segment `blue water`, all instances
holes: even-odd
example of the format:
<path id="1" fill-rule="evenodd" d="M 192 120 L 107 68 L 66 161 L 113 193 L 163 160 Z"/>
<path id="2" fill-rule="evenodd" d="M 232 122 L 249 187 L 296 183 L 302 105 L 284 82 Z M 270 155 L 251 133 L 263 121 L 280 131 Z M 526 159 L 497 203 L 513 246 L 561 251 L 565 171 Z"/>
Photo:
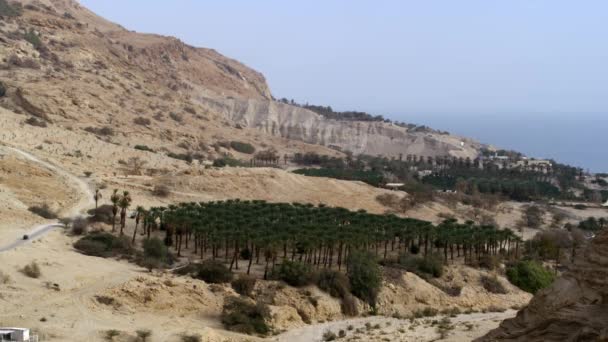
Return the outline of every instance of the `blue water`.
<path id="1" fill-rule="evenodd" d="M 608 172 L 608 114 L 559 114 L 551 115 L 547 114 L 513 115 L 442 115 L 436 114 L 418 115 L 394 115 L 393 119 L 419 124 L 423 124 L 436 129 L 446 130 L 451 133 L 473 138 L 483 143 L 491 144 L 500 148 L 516 150 L 532 157 L 547 158 L 595 172 Z"/>

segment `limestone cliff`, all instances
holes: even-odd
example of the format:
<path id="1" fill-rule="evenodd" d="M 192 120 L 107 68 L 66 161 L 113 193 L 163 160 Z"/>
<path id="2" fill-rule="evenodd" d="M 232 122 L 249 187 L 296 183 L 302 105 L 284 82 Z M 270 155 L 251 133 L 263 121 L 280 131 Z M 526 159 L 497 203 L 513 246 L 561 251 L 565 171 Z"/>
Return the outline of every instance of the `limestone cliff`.
<path id="1" fill-rule="evenodd" d="M 326 146 L 343 151 L 348 151 L 359 154 L 395 156 L 411 154 L 426 156 L 443 156 L 448 155 L 466 158 L 475 158 L 482 145 L 470 139 L 447 134 L 443 134 L 432 131 L 417 131 L 390 123 L 375 121 L 340 121 L 326 118 L 306 109 L 277 102 L 252 99 L 226 99 L 222 100 L 199 97 L 200 101 L 210 107 L 215 112 L 219 112 L 240 125 L 246 127 L 251 127 L 270 135 Z"/>

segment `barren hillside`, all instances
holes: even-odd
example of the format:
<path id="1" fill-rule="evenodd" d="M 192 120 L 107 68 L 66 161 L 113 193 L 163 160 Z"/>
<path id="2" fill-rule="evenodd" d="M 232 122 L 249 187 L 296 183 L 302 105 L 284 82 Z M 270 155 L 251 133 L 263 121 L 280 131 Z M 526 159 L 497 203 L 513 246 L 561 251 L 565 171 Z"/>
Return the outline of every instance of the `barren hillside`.
<path id="1" fill-rule="evenodd" d="M 313 148 L 324 153 L 334 153 L 329 148 L 360 153 L 396 156 L 400 154 L 447 155 L 474 158 L 480 145 L 468 139 L 431 132 L 420 132 L 382 122 L 356 122 L 328 120 L 308 110 L 273 101 L 263 75 L 210 49 L 192 47 L 174 38 L 128 31 L 97 16 L 72 0 L 22 0 L 22 16 L 5 18 L 0 29 L 0 54 L 2 61 L 0 79 L 6 89 L 6 95 L 0 101 L 0 106 L 25 115 L 37 117 L 51 125 L 97 133 L 103 127 L 111 127 L 117 135 L 128 134 L 131 142 L 141 139 L 161 152 L 195 153 L 212 158 L 222 151 L 211 147 L 216 142 L 228 139 L 249 142 L 259 148 L 273 146 L 281 152 L 291 153 Z M 308 143 L 326 147 L 307 147 Z"/>

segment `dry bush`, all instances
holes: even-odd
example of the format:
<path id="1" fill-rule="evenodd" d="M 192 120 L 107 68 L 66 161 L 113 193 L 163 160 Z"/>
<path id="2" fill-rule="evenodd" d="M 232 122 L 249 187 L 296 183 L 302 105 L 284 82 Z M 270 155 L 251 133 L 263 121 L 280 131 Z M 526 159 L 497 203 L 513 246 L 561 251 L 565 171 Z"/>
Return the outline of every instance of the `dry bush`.
<path id="1" fill-rule="evenodd" d="M 53 211 L 51 210 L 47 203 L 44 204 L 39 206 L 33 206 L 28 208 L 29 211 L 46 219 L 57 219 L 57 214 Z"/>
<path id="2" fill-rule="evenodd" d="M 105 126 L 100 128 L 96 127 L 88 127 L 84 129 L 85 131 L 101 136 L 112 136 L 116 135 L 112 127 Z"/>
<path id="3" fill-rule="evenodd" d="M 397 195 L 389 193 L 385 193 L 377 196 L 376 199 L 377 202 L 386 207 L 397 209 L 399 206 L 399 198 Z"/>
<path id="4" fill-rule="evenodd" d="M 488 292 L 496 294 L 507 294 L 508 292 L 507 290 L 499 280 L 497 276 L 496 275 L 489 277 L 491 276 L 484 276 L 486 275 L 482 276 L 480 280 L 482 285 Z"/>
<path id="5" fill-rule="evenodd" d="M 255 287 L 256 282 L 256 278 L 246 275 L 242 275 L 237 278 L 233 280 L 231 284 L 233 289 L 238 293 L 244 296 L 251 297 L 252 294 Z"/>
<path id="6" fill-rule="evenodd" d="M 134 119 L 133 122 L 138 125 L 145 126 L 147 127 L 148 126 L 151 124 L 151 120 L 147 118 L 142 117 L 138 117 Z"/>
<path id="7" fill-rule="evenodd" d="M 78 217 L 72 221 L 72 226 L 71 233 L 74 235 L 83 235 L 87 233 L 89 224 L 88 219 L 87 219 L 83 217 Z"/>
<path id="8" fill-rule="evenodd" d="M 37 127 L 46 128 L 47 126 L 47 122 L 43 120 L 41 120 L 35 117 L 31 117 L 27 119 L 23 122 L 26 124 Z"/>
<path id="9" fill-rule="evenodd" d="M 201 335 L 195 334 L 191 335 L 187 334 L 183 334 L 181 337 L 181 341 L 184 342 L 201 342 L 202 340 L 202 339 Z"/>
<path id="10" fill-rule="evenodd" d="M 170 195 L 171 191 L 168 186 L 164 185 L 155 185 L 152 191 L 152 193 L 154 196 L 161 197 L 167 197 Z"/>
<path id="11" fill-rule="evenodd" d="M 39 278 L 41 275 L 41 271 L 39 265 L 34 261 L 29 264 L 23 267 L 21 271 L 23 274 L 31 278 Z"/>
<path id="12" fill-rule="evenodd" d="M 1 270 L 0 272 L 0 284 L 7 284 L 11 282 L 11 279 L 9 275 L 4 273 Z"/>
<path id="13" fill-rule="evenodd" d="M 127 172 L 133 175 L 141 175 L 144 167 L 147 163 L 147 161 L 140 159 L 142 158 L 136 157 L 130 157 L 126 163 L 126 166 Z"/>

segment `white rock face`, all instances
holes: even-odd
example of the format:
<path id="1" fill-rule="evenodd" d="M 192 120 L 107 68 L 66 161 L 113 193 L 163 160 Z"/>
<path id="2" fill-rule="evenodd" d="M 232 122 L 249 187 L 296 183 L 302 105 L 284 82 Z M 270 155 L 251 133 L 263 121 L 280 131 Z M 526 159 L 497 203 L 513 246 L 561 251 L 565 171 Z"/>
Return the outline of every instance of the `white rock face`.
<path id="1" fill-rule="evenodd" d="M 422 156 L 450 156 L 468 158 L 475 158 L 482 145 L 470 139 L 451 135 L 432 132 L 416 132 L 391 123 L 360 121 L 340 121 L 325 118 L 309 110 L 273 101 L 257 100 L 200 98 L 199 100 L 212 110 L 223 114 L 232 121 L 244 127 L 251 127 L 272 135 L 330 147 L 359 154 L 395 156 L 411 154 Z"/>

